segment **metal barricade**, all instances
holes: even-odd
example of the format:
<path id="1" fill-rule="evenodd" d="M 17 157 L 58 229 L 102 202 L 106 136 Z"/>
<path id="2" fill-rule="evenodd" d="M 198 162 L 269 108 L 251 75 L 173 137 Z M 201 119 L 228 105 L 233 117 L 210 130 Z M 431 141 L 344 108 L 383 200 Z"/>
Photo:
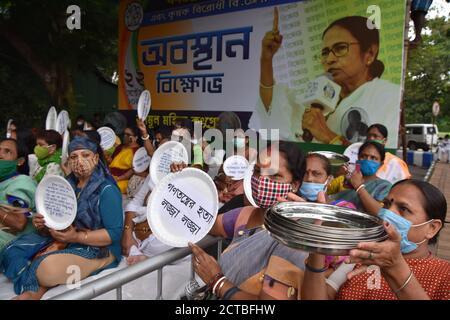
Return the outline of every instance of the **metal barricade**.
<path id="1" fill-rule="evenodd" d="M 157 300 L 162 300 L 162 283 L 163 279 L 162 272 L 163 267 L 187 256 L 191 254 L 191 250 L 187 247 L 183 248 L 174 248 L 152 258 L 117 271 L 113 273 L 83 285 L 79 288 L 70 290 L 51 298 L 50 300 L 82 300 L 91 299 L 115 289 L 116 291 L 116 300 L 122 300 L 122 286 L 156 270 L 158 271 L 157 278 Z M 222 238 L 216 237 L 208 236 L 196 244 L 203 248 L 206 248 L 217 243 L 218 245 L 218 260 L 220 259 Z M 191 271 L 191 280 L 194 276 L 193 269 Z"/>

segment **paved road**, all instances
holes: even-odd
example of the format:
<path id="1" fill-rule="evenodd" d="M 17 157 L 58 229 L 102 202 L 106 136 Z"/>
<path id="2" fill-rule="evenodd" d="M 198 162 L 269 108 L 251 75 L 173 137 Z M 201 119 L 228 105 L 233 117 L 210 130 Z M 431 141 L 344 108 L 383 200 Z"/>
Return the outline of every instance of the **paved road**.
<path id="1" fill-rule="evenodd" d="M 428 169 L 423 168 L 418 166 L 408 165 L 411 175 L 412 173 L 412 178 L 420 180 L 423 180 L 428 170 Z"/>

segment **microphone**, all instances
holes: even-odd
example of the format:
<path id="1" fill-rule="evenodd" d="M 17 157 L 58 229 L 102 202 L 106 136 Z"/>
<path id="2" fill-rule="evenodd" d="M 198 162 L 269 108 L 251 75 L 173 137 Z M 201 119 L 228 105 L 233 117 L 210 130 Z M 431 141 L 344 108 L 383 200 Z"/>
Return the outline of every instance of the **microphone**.
<path id="1" fill-rule="evenodd" d="M 321 110 L 324 115 L 328 114 L 334 110 L 339 100 L 339 96 L 341 89 L 341 87 L 333 81 L 330 73 L 326 73 L 321 75 L 308 83 L 306 90 L 301 100 L 301 104 L 308 106 L 311 108 L 317 108 Z M 304 142 L 311 142 L 314 137 L 308 129 L 303 129 L 303 133 L 302 137 Z"/>

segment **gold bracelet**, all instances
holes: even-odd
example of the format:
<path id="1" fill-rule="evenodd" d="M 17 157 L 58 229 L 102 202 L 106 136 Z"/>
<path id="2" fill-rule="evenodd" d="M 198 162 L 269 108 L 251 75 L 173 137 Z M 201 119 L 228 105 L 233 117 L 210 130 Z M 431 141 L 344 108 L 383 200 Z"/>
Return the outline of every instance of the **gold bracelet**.
<path id="1" fill-rule="evenodd" d="M 408 285 L 412 278 L 413 274 L 413 272 L 411 271 L 408 277 L 401 287 L 395 290 L 392 291 L 396 294 L 400 292 L 402 290 Z"/>
<path id="2" fill-rule="evenodd" d="M 338 135 L 336 137 L 331 140 L 328 144 L 335 144 L 335 142 L 338 142 L 336 141 L 341 140 L 342 137 Z"/>

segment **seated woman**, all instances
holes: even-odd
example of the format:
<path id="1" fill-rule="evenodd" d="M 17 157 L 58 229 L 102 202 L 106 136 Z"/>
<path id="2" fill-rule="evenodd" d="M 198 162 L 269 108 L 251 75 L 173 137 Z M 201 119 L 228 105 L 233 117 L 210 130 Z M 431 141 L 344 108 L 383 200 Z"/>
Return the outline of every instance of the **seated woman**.
<path id="1" fill-rule="evenodd" d="M 61 167 L 61 159 L 62 137 L 56 130 L 45 130 L 38 134 L 36 140 L 36 145 L 34 149 L 34 154 L 38 160 L 33 168 L 30 161 L 30 176 L 38 183 L 42 180 L 44 176 L 49 174 L 63 176 L 65 175 Z"/>
<path id="2" fill-rule="evenodd" d="M 139 130 L 135 127 L 127 127 L 124 131 L 124 143 L 117 147 L 111 157 L 112 158 L 107 157 L 107 159 L 111 173 L 116 181 L 122 194 L 126 194 L 128 185 L 129 179 L 133 176 L 134 172 L 132 168 L 132 165 L 134 154 L 141 146 L 141 140 L 139 140 Z"/>
<path id="3" fill-rule="evenodd" d="M 244 193 L 243 184 L 243 180 L 234 180 L 230 177 L 226 176 L 225 172 L 223 170 L 223 166 L 221 166 L 217 175 L 215 176 L 214 181 L 217 187 L 219 196 L 219 202 L 223 204 L 227 203 L 229 201 L 236 196 Z M 238 129 L 235 133 L 233 140 L 233 155 L 239 155 L 245 157 L 248 161 L 251 164 L 256 162 L 257 154 L 257 150 L 250 146 L 249 141 L 249 137 L 244 135 L 243 129 Z M 231 153 L 225 156 L 231 156 Z"/>
<path id="4" fill-rule="evenodd" d="M 19 237 L 5 248 L 2 264 L 5 276 L 13 281 L 15 293 L 19 295 L 18 299 L 40 299 L 49 288 L 66 283 L 71 274 L 67 272 L 69 266 L 78 266 L 81 280 L 106 268 L 111 268 L 117 266 L 121 258 L 120 245 L 120 237 L 123 229 L 122 198 L 114 180 L 108 173 L 106 167 L 99 161 L 98 146 L 95 142 L 85 137 L 75 137 L 69 145 L 69 163 L 72 173 L 67 179 L 71 184 L 77 197 L 77 214 L 73 225 L 62 231 L 47 229 L 42 215 L 36 214 L 33 218 L 33 222 L 39 233 L 33 233 Z M 44 252 L 47 246 L 56 242 L 60 244 L 64 249 L 48 252 Z"/>
<path id="5" fill-rule="evenodd" d="M 372 242 L 360 243 L 357 249 L 352 249 L 347 263 L 357 263 L 356 270 L 352 272 L 353 276 L 348 280 L 336 291 L 328 290 L 323 272 L 324 268 L 324 256 L 319 254 L 310 254 L 308 260 L 302 288 L 302 299 L 343 299 L 364 300 L 427 299 L 450 300 L 450 262 L 434 257 L 431 253 L 428 245 L 434 242 L 445 220 L 447 208 L 446 199 L 438 189 L 427 182 L 416 180 L 403 180 L 393 185 L 386 199 L 384 208 L 377 215 L 384 220 L 385 229 L 389 236 L 388 240 L 378 243 Z M 362 266 L 376 266 L 376 270 L 367 270 Z M 372 282 L 372 286 L 367 285 Z"/>
<path id="6" fill-rule="evenodd" d="M 154 186 L 151 181 L 150 176 L 148 174 L 142 185 L 131 201 L 125 206 L 125 215 L 124 228 L 121 243 L 123 256 L 128 256 L 127 261 L 129 265 L 146 259 L 146 257 L 157 254 L 170 248 L 169 246 L 166 246 L 161 243 L 153 236 L 146 219 L 147 203 L 149 197 Z M 171 130 L 160 136 L 158 147 L 170 140 Z"/>
<path id="7" fill-rule="evenodd" d="M 355 204 L 357 210 L 375 214 L 383 207 L 381 203 L 389 192 L 391 185 L 388 181 L 379 178 L 375 175 L 378 169 L 383 162 L 385 157 L 385 151 L 383 145 L 372 141 L 367 141 L 359 148 L 357 165 L 360 165 L 360 170 L 354 170 L 351 174 L 350 181 L 352 189 L 338 189 L 343 191 L 338 192 L 332 185 L 336 185 L 336 181 L 341 180 L 337 184 L 342 184 L 345 180 L 345 176 L 341 176 L 333 180 L 328 191 L 331 200 L 344 200 Z"/>
<path id="8" fill-rule="evenodd" d="M 12 241 L 20 235 L 33 232 L 34 228 L 32 224 L 30 211 L 34 209 L 35 205 L 35 200 L 36 182 L 27 175 L 19 174 L 20 168 L 25 164 L 25 160 L 28 152 L 26 146 L 11 138 L 0 139 L 0 264 L 3 256 L 3 249 Z"/>
<path id="9" fill-rule="evenodd" d="M 318 153 L 309 153 L 306 158 L 306 169 L 302 184 L 297 194 L 307 201 L 313 202 L 317 201 L 317 199 L 319 192 L 327 190 L 329 184 L 333 178 L 331 174 L 331 165 L 329 160 L 324 156 Z"/>
<path id="10" fill-rule="evenodd" d="M 316 202 L 323 203 L 330 202 L 326 199 L 324 191 L 325 192 L 329 184 L 333 178 L 331 174 L 331 164 L 328 158 L 318 153 L 311 152 L 306 156 L 306 171 L 300 188 L 298 194 L 302 199 L 298 199 L 291 196 L 289 200 L 300 201 L 303 199 L 309 202 Z M 326 256 L 326 266 L 330 269 L 326 272 L 326 276 L 328 276 L 343 262 L 346 257 L 344 256 Z M 357 209 L 353 204 L 341 200 L 337 200 L 330 203 L 330 204 L 338 206 L 345 207 L 352 209 Z M 322 200 L 320 197 L 321 192 L 323 195 Z"/>
<path id="11" fill-rule="evenodd" d="M 220 298 L 225 299 L 297 299 L 304 268 L 305 252 L 284 246 L 271 237 L 267 231 L 262 227 L 265 210 L 274 204 L 290 195 L 295 197 L 305 172 L 305 157 L 296 143 L 279 141 L 279 150 L 274 149 L 269 151 L 267 157 L 258 159 L 252 179 L 252 194 L 259 208 L 251 207 L 239 208 L 218 216 L 210 234 L 227 238 L 232 238 L 232 242 L 222 254 L 220 264 L 196 245 L 191 245 L 195 259 L 194 267 L 196 272 L 204 282 L 212 287 L 216 284 L 214 295 Z M 274 165 L 278 161 L 278 171 Z"/>

